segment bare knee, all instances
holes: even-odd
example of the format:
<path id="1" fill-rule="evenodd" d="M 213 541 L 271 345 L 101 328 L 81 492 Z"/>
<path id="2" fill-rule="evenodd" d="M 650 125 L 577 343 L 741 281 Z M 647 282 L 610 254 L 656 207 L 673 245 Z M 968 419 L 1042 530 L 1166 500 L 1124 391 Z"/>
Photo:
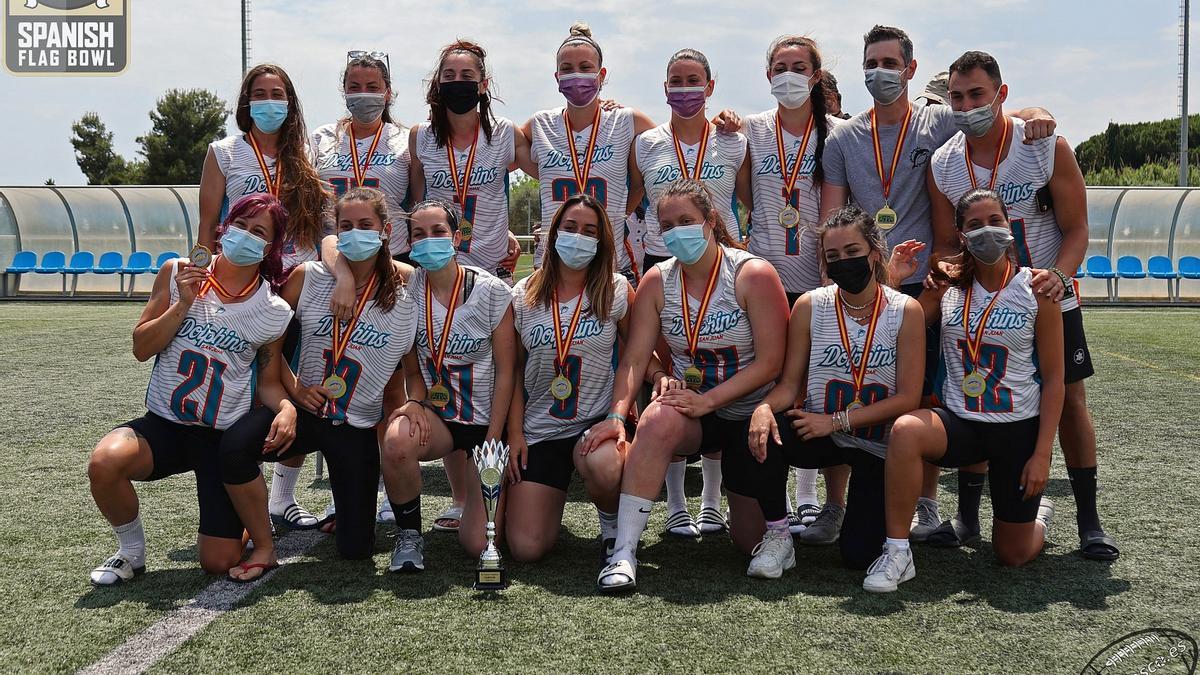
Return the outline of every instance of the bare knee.
<path id="1" fill-rule="evenodd" d="M 914 415 L 902 415 L 893 424 L 890 435 L 887 454 L 888 460 L 918 461 L 922 459 L 922 451 L 923 439 L 927 431 L 927 426 L 924 421 Z"/>
<path id="2" fill-rule="evenodd" d="M 201 567 L 206 573 L 216 575 L 226 575 L 228 570 L 238 565 L 241 559 L 241 550 L 240 546 L 223 546 L 218 548 L 201 546 L 199 552 L 199 559 Z"/>
<path id="3" fill-rule="evenodd" d="M 525 563 L 536 562 L 546 555 L 555 542 L 544 533 L 510 530 L 506 535 L 506 541 L 510 554 L 514 560 Z"/>
<path id="4" fill-rule="evenodd" d="M 639 421 L 636 433 L 638 440 L 644 441 L 638 446 L 657 449 L 674 449 L 687 431 L 686 423 L 688 418 L 673 408 L 653 402 L 642 415 Z"/>
<path id="5" fill-rule="evenodd" d="M 139 452 L 139 444 L 136 436 L 130 431 L 128 436 L 109 434 L 97 444 L 90 456 L 87 470 L 89 478 L 92 482 L 103 482 L 112 480 L 132 478 L 137 468 Z"/>
<path id="6" fill-rule="evenodd" d="M 1027 546 L 1011 544 L 1007 544 L 999 542 L 993 542 L 993 549 L 998 560 L 1003 566 L 1010 567 L 1018 567 L 1023 565 L 1030 561 L 1036 554 L 1036 552 L 1031 554 Z"/>
<path id="7" fill-rule="evenodd" d="M 406 417 L 400 417 L 387 427 L 384 437 L 384 441 L 381 459 L 388 464 L 416 463 L 419 459 L 419 439 L 417 430 Z"/>
<path id="8" fill-rule="evenodd" d="M 575 454 L 575 464 L 582 477 L 589 483 L 598 486 L 619 486 L 622 478 L 623 468 L 622 456 L 606 443 L 601 448 L 586 455 Z"/>

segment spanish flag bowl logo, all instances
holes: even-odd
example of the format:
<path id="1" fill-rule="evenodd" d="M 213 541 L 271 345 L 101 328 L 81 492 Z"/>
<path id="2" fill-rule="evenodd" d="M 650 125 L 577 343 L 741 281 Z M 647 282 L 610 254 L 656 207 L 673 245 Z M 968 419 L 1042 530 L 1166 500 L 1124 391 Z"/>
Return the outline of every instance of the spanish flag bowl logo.
<path id="1" fill-rule="evenodd" d="M 4 0 L 4 56 L 6 70 L 17 75 L 68 76 L 85 75 L 118 75 L 128 66 L 129 46 L 129 0 Z"/>

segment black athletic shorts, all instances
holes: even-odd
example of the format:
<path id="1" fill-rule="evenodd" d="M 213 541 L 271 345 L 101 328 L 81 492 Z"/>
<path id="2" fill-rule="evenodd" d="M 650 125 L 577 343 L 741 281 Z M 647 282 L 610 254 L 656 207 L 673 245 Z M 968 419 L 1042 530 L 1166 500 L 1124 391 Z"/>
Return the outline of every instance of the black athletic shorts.
<path id="1" fill-rule="evenodd" d="M 925 362 L 924 378 L 921 396 L 926 397 L 933 395 L 934 389 L 933 384 L 935 380 L 941 355 L 940 350 L 940 323 L 935 322 L 934 325 L 926 325 Z M 923 292 L 924 288 L 922 282 L 901 285 L 899 289 L 902 293 L 915 299 Z"/>
<path id="2" fill-rule="evenodd" d="M 688 457 L 689 462 L 699 461 L 701 455 L 726 451 L 742 451 L 748 449 L 748 433 L 750 418 L 738 420 L 731 420 L 719 417 L 714 411 L 700 418 L 702 433 L 702 437 L 699 451 Z"/>
<path id="3" fill-rule="evenodd" d="M 222 538 L 241 538 L 244 528 L 230 499 L 221 478 L 219 448 L 224 431 L 204 426 L 180 424 L 149 412 L 142 416 L 119 426 L 129 428 L 147 441 L 153 455 L 153 469 L 145 481 L 156 481 L 170 476 L 191 472 L 195 474 L 200 517 L 199 534 Z"/>
<path id="4" fill-rule="evenodd" d="M 643 276 L 649 271 L 649 269 L 658 263 L 668 260 L 670 257 L 659 256 L 648 253 L 645 253 L 643 258 L 641 271 Z"/>
<path id="5" fill-rule="evenodd" d="M 1094 371 L 1092 361 L 1085 334 L 1081 308 L 1077 307 L 1062 314 L 1064 337 L 1064 349 L 1065 383 L 1072 383 L 1081 381 L 1093 375 Z"/>
<path id="6" fill-rule="evenodd" d="M 453 444 L 453 451 L 461 450 L 467 453 L 469 458 L 475 446 L 481 446 L 487 439 L 488 425 L 477 425 L 443 421 L 452 436 Z"/>
<path id="7" fill-rule="evenodd" d="M 1034 454 L 1040 421 L 1039 416 L 1013 422 L 990 423 L 964 419 L 943 408 L 934 409 L 946 429 L 947 449 L 942 458 L 933 462 L 937 466 L 955 468 L 988 461 L 988 475 L 994 519 L 1017 524 L 1031 522 L 1036 518 L 1040 502 L 1036 496 L 1025 501 L 1021 487 L 1021 477 L 1026 463 Z"/>

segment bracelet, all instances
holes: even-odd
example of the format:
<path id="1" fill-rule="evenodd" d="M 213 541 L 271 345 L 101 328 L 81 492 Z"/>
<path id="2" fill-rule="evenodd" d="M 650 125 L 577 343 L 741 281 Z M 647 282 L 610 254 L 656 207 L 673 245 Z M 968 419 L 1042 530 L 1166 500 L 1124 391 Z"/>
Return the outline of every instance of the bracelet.
<path id="1" fill-rule="evenodd" d="M 605 421 L 610 420 L 619 420 L 624 425 L 627 421 L 626 416 L 615 413 L 610 413 L 605 417 Z"/>
<path id="2" fill-rule="evenodd" d="M 852 433 L 853 428 L 850 424 L 848 417 L 848 411 L 843 410 L 834 413 L 834 421 L 843 433 Z"/>
<path id="3" fill-rule="evenodd" d="M 1056 267 L 1051 267 L 1050 270 L 1059 277 L 1064 289 L 1064 298 L 1074 297 L 1074 291 L 1073 284 L 1066 274 Z"/>

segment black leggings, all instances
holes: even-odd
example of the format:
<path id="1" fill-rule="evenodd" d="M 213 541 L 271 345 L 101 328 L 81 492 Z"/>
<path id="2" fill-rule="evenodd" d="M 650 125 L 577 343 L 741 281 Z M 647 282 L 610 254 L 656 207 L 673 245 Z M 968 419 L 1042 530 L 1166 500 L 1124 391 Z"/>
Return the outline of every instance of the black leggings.
<path id="1" fill-rule="evenodd" d="M 837 446 L 829 436 L 802 442 L 792 431 L 790 418 L 776 415 L 784 446 L 768 442 L 766 460 L 760 464 L 745 448 L 723 454 L 723 477 L 727 490 L 756 499 L 767 522 L 787 518 L 786 495 L 789 465 L 806 469 L 816 469 L 846 464 L 852 467 L 845 515 L 839 539 L 840 552 L 845 565 L 853 569 L 865 569 L 879 556 L 886 534 L 884 498 L 884 460 L 861 449 Z"/>
<path id="2" fill-rule="evenodd" d="M 336 424 L 298 408 L 296 439 L 284 453 L 262 453 L 262 443 L 274 418 L 274 413 L 266 407 L 260 407 L 241 418 L 227 430 L 221 448 L 221 476 L 224 483 L 238 486 L 259 477 L 259 463 L 263 461 L 273 462 L 314 451 L 322 452 L 328 465 L 330 485 L 337 508 L 336 546 L 340 555 L 347 559 L 363 559 L 371 556 L 374 549 L 376 496 L 379 477 L 379 452 L 375 428 L 360 429 L 347 424 Z"/>

